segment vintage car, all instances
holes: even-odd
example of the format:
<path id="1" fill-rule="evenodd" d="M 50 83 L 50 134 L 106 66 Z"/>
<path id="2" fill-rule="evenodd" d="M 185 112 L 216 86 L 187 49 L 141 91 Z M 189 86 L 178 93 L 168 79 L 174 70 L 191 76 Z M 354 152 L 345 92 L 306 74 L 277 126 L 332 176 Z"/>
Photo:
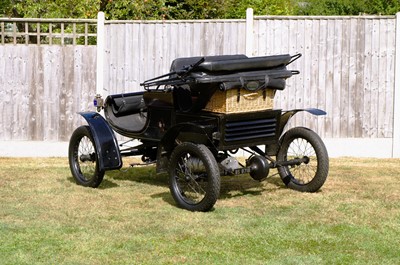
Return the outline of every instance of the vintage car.
<path id="1" fill-rule="evenodd" d="M 317 134 L 308 128 L 298 127 L 284 130 L 288 120 L 298 112 L 305 111 L 315 115 L 326 115 L 324 111 L 315 108 L 286 110 L 273 109 L 273 100 L 276 91 L 285 89 L 286 79 L 300 72 L 286 69 L 288 65 L 301 56 L 284 54 L 249 58 L 244 55 L 232 55 L 178 58 L 172 62 L 170 73 L 148 80 L 141 84 L 144 88 L 142 92 L 125 93 L 108 96 L 105 100 L 97 95 L 94 101 L 98 112 L 86 112 L 80 113 L 86 120 L 88 124 L 77 128 L 70 137 L 69 152 L 69 163 L 72 174 L 77 184 L 90 187 L 98 187 L 102 181 L 106 171 L 122 168 L 122 156 L 140 156 L 144 164 L 156 163 L 156 173 L 169 173 L 169 187 L 173 198 L 179 207 L 192 211 L 209 211 L 217 201 L 220 192 L 221 176 L 248 174 L 254 179 L 260 181 L 267 177 L 271 168 L 277 168 L 280 176 L 285 185 L 292 189 L 304 192 L 314 192 L 320 189 L 326 180 L 329 167 L 329 158 L 324 143 Z M 125 147 L 125 143 L 119 144 L 115 132 L 130 139 L 136 140 L 137 145 Z M 245 162 L 240 163 L 235 154 L 241 149 L 246 156 Z M 104 110 L 103 116 L 99 112 Z"/>

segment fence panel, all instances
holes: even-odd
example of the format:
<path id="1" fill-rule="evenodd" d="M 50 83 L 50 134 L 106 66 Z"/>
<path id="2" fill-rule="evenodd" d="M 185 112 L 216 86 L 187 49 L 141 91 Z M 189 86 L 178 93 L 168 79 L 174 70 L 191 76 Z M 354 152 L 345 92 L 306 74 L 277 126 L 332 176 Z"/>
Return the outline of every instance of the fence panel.
<path id="1" fill-rule="evenodd" d="M 253 22 L 253 56 L 301 52 L 304 56 L 290 67 L 301 70 L 301 74 L 288 79 L 287 88 L 276 95 L 275 107 L 285 109 L 315 107 L 327 110 L 328 115 L 322 119 L 305 114 L 296 116 L 292 125 L 300 125 L 310 127 L 326 138 L 393 138 L 393 110 L 395 54 L 395 17 L 364 17 L 256 17 Z M 81 122 L 76 112 L 91 109 L 92 98 L 96 92 L 96 46 L 74 45 L 60 45 L 4 44 L 0 45 L 0 140 L 67 140 L 75 127 Z M 106 21 L 105 29 L 106 33 L 104 79 L 104 88 L 108 94 L 141 90 L 140 83 L 147 79 L 168 72 L 172 59 L 189 56 L 245 53 L 245 20 L 194 21 Z M 0 25 L 3 40 L 6 22 Z"/>
<path id="2" fill-rule="evenodd" d="M 96 68 L 96 46 L 72 46 L 0 45 L 0 140 L 36 140 L 67 141 L 73 130 L 81 121 L 76 112 L 89 109 L 95 92 Z"/>
<path id="3" fill-rule="evenodd" d="M 395 17 L 355 17 L 260 17 L 255 19 L 254 23 L 255 33 L 254 38 L 255 48 L 254 55 L 259 55 L 283 53 L 302 53 L 303 57 L 293 64 L 293 68 L 301 70 L 301 74 L 289 79 L 287 87 L 284 91 L 276 93 L 275 107 L 284 109 L 316 107 L 326 110 L 328 114 L 323 120 L 309 115 L 300 115 L 294 119 L 293 125 L 303 125 L 317 130 L 320 135 L 327 138 L 393 138 L 393 106 L 395 58 Z"/>
<path id="4" fill-rule="evenodd" d="M 245 20 L 240 20 L 203 20 L 198 21 L 161 21 L 155 22 L 147 21 L 106 21 L 106 35 L 105 68 L 104 72 L 105 82 L 105 90 L 110 93 L 119 93 L 125 91 L 132 91 L 141 90 L 140 83 L 148 79 L 168 72 L 173 59 L 180 57 L 245 53 Z"/>

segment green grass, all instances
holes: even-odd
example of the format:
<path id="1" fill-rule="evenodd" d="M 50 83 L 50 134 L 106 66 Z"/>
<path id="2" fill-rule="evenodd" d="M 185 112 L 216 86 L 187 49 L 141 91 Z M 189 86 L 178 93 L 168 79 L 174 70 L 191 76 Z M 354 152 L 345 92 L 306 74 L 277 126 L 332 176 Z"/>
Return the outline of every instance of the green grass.
<path id="1" fill-rule="evenodd" d="M 213 211 L 205 213 L 189 212 L 176 207 L 169 192 L 166 175 L 156 175 L 154 167 L 131 168 L 107 173 L 104 180 L 98 189 L 85 188 L 74 184 L 65 158 L 44 158 L 32 159 L 0 158 L 0 264 L 400 264 L 400 181 L 400 159 L 331 159 L 330 176 L 320 192 L 311 194 L 295 192 L 284 187 L 277 175 L 261 183 L 253 180 L 249 176 L 223 177 L 221 195 Z"/>

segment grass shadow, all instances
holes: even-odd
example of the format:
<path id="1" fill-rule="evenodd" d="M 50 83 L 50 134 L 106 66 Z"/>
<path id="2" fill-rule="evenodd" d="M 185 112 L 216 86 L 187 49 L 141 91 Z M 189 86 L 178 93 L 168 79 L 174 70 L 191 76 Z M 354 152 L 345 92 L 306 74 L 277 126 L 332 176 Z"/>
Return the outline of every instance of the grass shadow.
<path id="1" fill-rule="evenodd" d="M 98 188 L 99 189 L 106 189 L 120 187 L 120 185 L 118 185 L 118 184 L 114 182 L 109 180 L 109 179 L 104 178 Z"/>
<path id="2" fill-rule="evenodd" d="M 76 184 L 76 182 L 74 178 L 73 178 L 71 174 L 70 176 L 66 177 L 66 180 L 71 183 Z"/>
<path id="3" fill-rule="evenodd" d="M 170 192 L 160 192 L 162 193 L 158 193 L 151 195 L 151 198 L 156 199 L 161 199 L 165 202 L 169 204 L 169 205 L 176 206 L 176 203 L 173 198 Z"/>
<path id="4" fill-rule="evenodd" d="M 163 174 L 157 174 L 154 166 L 148 165 L 150 166 L 138 166 L 126 168 L 116 171 L 108 171 L 104 179 L 119 181 L 130 181 L 139 183 L 143 183 L 156 186 L 168 186 L 168 179 L 167 175 Z"/>
<path id="5" fill-rule="evenodd" d="M 110 180 L 105 176 L 102 181 L 98 189 L 106 189 L 110 188 L 119 187 L 120 185 Z M 65 178 L 66 180 L 67 181 L 73 184 L 78 185 L 75 180 L 72 176 L 69 176 Z"/>
<path id="6" fill-rule="evenodd" d="M 225 199 L 239 196 L 252 195 L 258 195 L 264 192 L 272 192 L 277 189 L 286 188 L 285 186 L 279 177 L 269 177 L 265 180 L 261 182 L 253 179 L 248 175 L 233 176 L 221 176 L 221 185 L 220 198 Z M 110 188 L 117 187 L 120 186 L 113 181 L 129 181 L 163 187 L 168 187 L 168 174 L 157 174 L 155 168 L 152 164 L 148 166 L 139 166 L 122 169 L 118 171 L 108 171 L 103 181 L 107 184 L 101 183 L 100 188 Z M 170 199 L 169 193 L 164 193 L 157 196 L 160 197 Z"/>
<path id="7" fill-rule="evenodd" d="M 253 179 L 248 175 L 241 175 L 237 176 L 221 176 L 221 184 L 220 199 L 226 199 L 243 196 L 250 195 L 256 196 L 261 194 L 265 192 L 273 192 L 282 188 L 286 188 L 282 181 L 278 178 L 274 177 L 270 177 L 265 180 L 261 181 L 261 182 Z"/>
<path id="8" fill-rule="evenodd" d="M 244 175 L 232 176 L 221 176 L 221 186 L 219 199 L 226 199 L 250 195 L 252 196 L 256 196 L 266 192 L 273 192 L 279 189 L 286 188 L 280 178 L 275 176 L 269 177 L 265 180 L 261 182 L 253 179 L 245 173 Z M 107 171 L 102 182 L 98 188 L 104 190 L 119 187 L 125 185 L 121 182 L 127 181 L 161 187 L 168 188 L 168 174 L 157 174 L 154 164 L 145 166 L 125 167 L 119 170 Z M 152 195 L 153 198 L 160 198 L 171 205 L 175 205 L 175 203 L 169 191 Z M 72 183 L 76 183 L 72 176 L 71 176 L 66 179 Z"/>

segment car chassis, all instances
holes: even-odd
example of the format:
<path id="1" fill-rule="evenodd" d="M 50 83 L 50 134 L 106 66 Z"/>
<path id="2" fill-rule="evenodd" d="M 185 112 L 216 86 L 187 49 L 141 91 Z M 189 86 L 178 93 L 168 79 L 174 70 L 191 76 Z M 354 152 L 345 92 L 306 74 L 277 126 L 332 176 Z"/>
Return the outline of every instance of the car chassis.
<path id="1" fill-rule="evenodd" d="M 298 59 L 302 54 L 293 55 L 286 54 L 250 58 L 244 55 L 232 55 L 201 57 L 178 58 L 173 61 L 170 73 L 142 82 L 145 91 L 110 95 L 104 100 L 101 96 L 97 95 L 94 102 L 98 112 L 80 112 L 88 124 L 77 128 L 70 137 L 69 152 L 69 161 L 71 172 L 77 184 L 90 187 L 98 187 L 102 181 L 106 171 L 122 168 L 122 156 L 140 156 L 144 164 L 156 163 L 156 173 L 169 173 L 169 186 L 172 196 L 179 207 L 192 211 L 209 211 L 215 205 L 220 193 L 220 177 L 224 175 L 234 175 L 249 174 L 254 179 L 260 181 L 268 177 L 270 168 L 276 168 L 284 184 L 291 189 L 307 192 L 315 192 L 321 188 L 328 176 L 329 158 L 324 144 L 316 133 L 306 127 L 297 127 L 284 131 L 289 119 L 298 112 L 305 111 L 314 115 L 326 115 L 324 111 L 316 108 L 287 110 L 273 109 L 261 109 L 242 112 L 224 113 L 206 110 L 205 106 L 214 97 L 217 91 L 237 90 L 237 98 L 239 102 L 241 90 L 259 92 L 265 96 L 266 90 L 281 90 L 285 88 L 285 80 L 300 72 L 287 69 L 287 65 Z M 139 144 L 126 147 L 126 143 L 119 144 L 115 132 L 132 140 L 138 140 Z M 250 154 L 244 165 L 238 161 L 234 155 L 240 149 Z M 104 118 L 99 112 L 104 109 Z"/>

